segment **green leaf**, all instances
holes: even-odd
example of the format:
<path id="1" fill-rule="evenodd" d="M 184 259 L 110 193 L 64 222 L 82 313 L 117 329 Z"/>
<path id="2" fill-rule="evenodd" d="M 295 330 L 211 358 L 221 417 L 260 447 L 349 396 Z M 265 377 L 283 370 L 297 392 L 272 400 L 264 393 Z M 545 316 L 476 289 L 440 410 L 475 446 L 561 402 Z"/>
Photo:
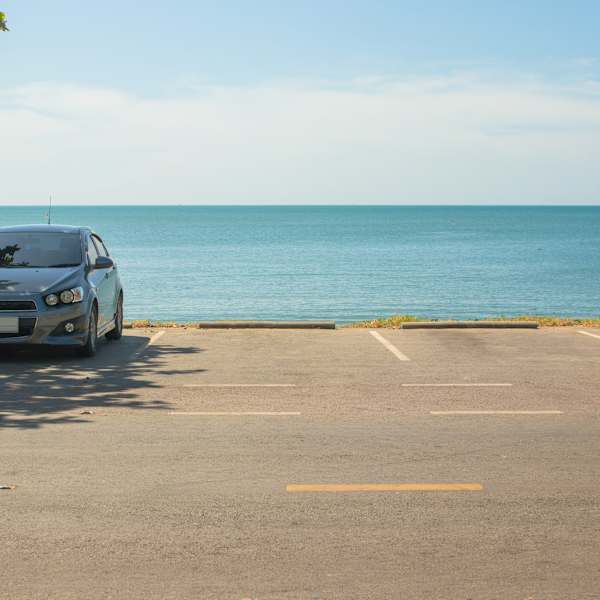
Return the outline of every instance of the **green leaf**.
<path id="1" fill-rule="evenodd" d="M 1 12 L 0 13 L 0 31 L 9 31 L 9 29 L 7 26 L 6 21 L 6 17 L 5 13 Z"/>

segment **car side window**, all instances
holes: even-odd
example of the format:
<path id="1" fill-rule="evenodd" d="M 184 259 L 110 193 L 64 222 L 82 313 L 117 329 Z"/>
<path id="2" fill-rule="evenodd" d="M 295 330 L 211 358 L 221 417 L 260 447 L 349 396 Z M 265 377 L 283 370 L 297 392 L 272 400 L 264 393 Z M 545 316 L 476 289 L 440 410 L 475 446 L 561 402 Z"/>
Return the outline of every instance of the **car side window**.
<path id="1" fill-rule="evenodd" d="M 98 251 L 94 242 L 92 238 L 90 237 L 87 242 L 87 252 L 88 262 L 90 266 L 94 266 L 99 255 Z"/>
<path id="2" fill-rule="evenodd" d="M 99 255 L 105 257 L 109 257 L 109 255 L 108 251 L 106 247 L 100 238 L 94 235 L 92 237 L 97 248 Z"/>

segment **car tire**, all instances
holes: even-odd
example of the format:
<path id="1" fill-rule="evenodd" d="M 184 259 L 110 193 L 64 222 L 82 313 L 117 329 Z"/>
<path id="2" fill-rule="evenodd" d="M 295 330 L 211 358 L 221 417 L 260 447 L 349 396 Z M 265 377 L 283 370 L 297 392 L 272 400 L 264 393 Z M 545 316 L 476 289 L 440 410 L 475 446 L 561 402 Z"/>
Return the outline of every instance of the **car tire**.
<path id="1" fill-rule="evenodd" d="M 123 297 L 121 293 L 117 305 L 117 310 L 115 316 L 115 327 L 111 331 L 107 332 L 105 337 L 110 340 L 115 341 L 121 339 L 123 331 Z"/>
<path id="2" fill-rule="evenodd" d="M 91 357 L 95 356 L 97 349 L 98 336 L 97 331 L 98 314 L 97 309 L 94 305 L 90 313 L 88 324 L 88 335 L 85 343 L 80 350 L 80 354 L 85 357 Z"/>

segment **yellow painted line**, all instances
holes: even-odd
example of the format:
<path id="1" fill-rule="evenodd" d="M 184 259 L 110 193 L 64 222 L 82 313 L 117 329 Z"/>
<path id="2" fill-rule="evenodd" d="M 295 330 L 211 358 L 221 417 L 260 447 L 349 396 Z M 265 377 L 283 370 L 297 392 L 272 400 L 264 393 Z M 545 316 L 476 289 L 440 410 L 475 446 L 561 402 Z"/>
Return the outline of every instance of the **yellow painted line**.
<path id="1" fill-rule="evenodd" d="M 584 335 L 598 339 L 600 339 L 600 335 L 593 334 L 586 331 L 578 331 L 578 333 Z"/>
<path id="2" fill-rule="evenodd" d="M 385 347 L 401 361 L 410 361 L 410 359 L 386 339 L 376 331 L 370 331 L 370 334 Z"/>
<path id="3" fill-rule="evenodd" d="M 510 387 L 514 384 L 510 383 L 404 383 L 400 385 L 403 387 Z"/>
<path id="4" fill-rule="evenodd" d="M 196 411 L 192 412 L 176 411 L 167 413 L 170 415 L 193 416 L 297 416 L 302 414 L 299 412 L 278 412 L 258 411 L 254 412 L 248 411 L 233 412 L 217 411 L 210 412 L 208 411 Z"/>
<path id="5" fill-rule="evenodd" d="M 412 491 L 479 491 L 483 490 L 483 485 L 476 483 L 406 483 L 402 484 L 291 484 L 286 486 L 286 491 L 291 493 L 322 492 L 342 493 L 347 492 L 389 492 Z"/>
<path id="6" fill-rule="evenodd" d="M 459 411 L 461 410 L 456 410 L 452 411 L 430 411 L 431 415 L 441 416 L 458 415 L 534 415 L 559 415 L 564 414 L 563 411 L 557 410 L 540 410 L 538 411 L 532 410 L 471 410 Z"/>

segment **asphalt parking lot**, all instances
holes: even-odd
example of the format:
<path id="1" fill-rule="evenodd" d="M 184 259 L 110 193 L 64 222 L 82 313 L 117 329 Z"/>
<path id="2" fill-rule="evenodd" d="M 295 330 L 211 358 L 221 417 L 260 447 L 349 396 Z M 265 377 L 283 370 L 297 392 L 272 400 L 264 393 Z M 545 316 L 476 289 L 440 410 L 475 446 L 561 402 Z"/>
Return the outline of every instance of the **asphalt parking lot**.
<path id="1" fill-rule="evenodd" d="M 379 330 L 347 329 L 334 331 L 210 330 L 130 330 L 120 343 L 105 343 L 95 359 L 80 359 L 66 352 L 0 350 L 0 486 L 0 594 L 0 598 L 255 599 L 483 599 L 556 600 L 598 598 L 600 541 L 600 330 L 563 328 L 533 330 Z"/>

